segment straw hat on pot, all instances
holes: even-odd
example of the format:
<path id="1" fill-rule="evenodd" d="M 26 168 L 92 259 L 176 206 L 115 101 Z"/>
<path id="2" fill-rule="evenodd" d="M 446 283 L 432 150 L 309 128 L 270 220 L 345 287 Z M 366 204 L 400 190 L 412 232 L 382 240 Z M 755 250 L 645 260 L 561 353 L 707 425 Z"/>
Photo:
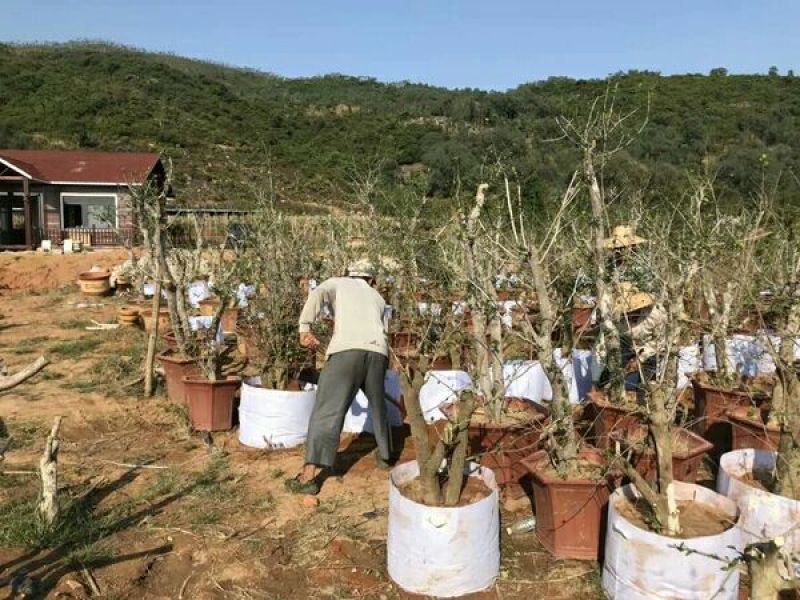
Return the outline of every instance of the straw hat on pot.
<path id="1" fill-rule="evenodd" d="M 603 243 L 605 249 L 610 250 L 619 249 L 638 245 L 646 242 L 649 240 L 636 235 L 633 227 L 629 225 L 622 225 L 614 228 L 610 237 L 605 239 Z"/>
<path id="2" fill-rule="evenodd" d="M 629 282 L 622 282 L 618 287 L 617 293 L 615 299 L 614 310 L 615 314 L 620 315 L 626 314 L 652 306 L 654 303 L 654 299 L 652 295 L 646 292 L 641 291 L 633 284 Z"/>

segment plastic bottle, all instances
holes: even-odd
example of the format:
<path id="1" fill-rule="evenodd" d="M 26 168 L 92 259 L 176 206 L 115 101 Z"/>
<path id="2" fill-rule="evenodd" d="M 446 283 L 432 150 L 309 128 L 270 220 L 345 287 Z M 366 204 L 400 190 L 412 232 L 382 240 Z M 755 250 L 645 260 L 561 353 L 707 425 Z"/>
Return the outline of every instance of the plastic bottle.
<path id="1" fill-rule="evenodd" d="M 507 534 L 512 535 L 526 533 L 534 530 L 536 526 L 536 516 L 532 516 L 517 521 L 510 526 L 506 528 Z"/>

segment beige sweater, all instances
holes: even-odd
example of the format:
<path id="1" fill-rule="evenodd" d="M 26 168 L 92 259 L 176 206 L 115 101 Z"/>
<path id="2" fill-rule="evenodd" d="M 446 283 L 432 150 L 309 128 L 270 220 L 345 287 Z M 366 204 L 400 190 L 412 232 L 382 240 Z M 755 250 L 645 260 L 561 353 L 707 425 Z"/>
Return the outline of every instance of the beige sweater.
<path id="1" fill-rule="evenodd" d="M 311 325 L 321 316 L 323 307 L 327 305 L 335 321 L 333 336 L 327 350 L 328 356 L 342 351 L 356 349 L 377 352 L 388 356 L 387 334 L 384 324 L 384 316 L 385 302 L 379 293 L 367 283 L 361 279 L 343 277 L 328 279 L 322 283 L 309 295 L 299 318 L 299 333 L 310 332 Z"/>

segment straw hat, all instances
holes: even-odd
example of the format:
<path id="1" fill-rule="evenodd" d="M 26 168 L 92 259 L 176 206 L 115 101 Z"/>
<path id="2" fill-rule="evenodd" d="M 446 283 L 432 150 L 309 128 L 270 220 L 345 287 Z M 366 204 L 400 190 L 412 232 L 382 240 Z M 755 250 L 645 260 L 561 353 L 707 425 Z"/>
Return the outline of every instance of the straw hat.
<path id="1" fill-rule="evenodd" d="M 605 239 L 603 243 L 605 249 L 611 250 L 633 246 L 647 242 L 645 238 L 640 237 L 636 235 L 632 226 L 628 225 L 617 226 L 613 229 L 611 237 Z"/>
<path id="2" fill-rule="evenodd" d="M 622 282 L 618 287 L 615 301 L 614 312 L 618 315 L 625 314 L 651 306 L 654 304 L 653 296 L 649 293 L 638 290 L 635 285 L 629 282 Z"/>

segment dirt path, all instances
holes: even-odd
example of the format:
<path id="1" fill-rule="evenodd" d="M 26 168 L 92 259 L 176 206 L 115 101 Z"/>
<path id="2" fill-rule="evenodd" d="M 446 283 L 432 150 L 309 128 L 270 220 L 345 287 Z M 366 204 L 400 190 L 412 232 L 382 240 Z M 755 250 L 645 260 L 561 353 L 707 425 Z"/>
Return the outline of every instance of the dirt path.
<path id="1" fill-rule="evenodd" d="M 136 380 L 144 336 L 134 331 L 88 332 L 82 329 L 91 319 L 110 322 L 121 299 L 103 299 L 98 307 L 78 308 L 84 300 L 73 290 L 54 287 L 4 291 L 0 300 L 0 354 L 15 368 L 45 352 L 53 364 L 24 385 L 0 396 L 0 412 L 14 441 L 1 469 L 22 471 L 34 469 L 49 426 L 56 415 L 65 415 L 61 460 L 64 525 L 47 536 L 36 530 L 31 508 L 37 493 L 37 479 L 29 475 L 0 475 L 0 551 L 0 597 L 8 594 L 10 581 L 23 582 L 27 573 L 42 598 L 82 599 L 92 597 L 88 572 L 105 599 L 209 599 L 408 598 L 388 578 L 385 566 L 387 475 L 373 468 L 371 437 L 343 439 L 339 475 L 325 481 L 318 508 L 307 508 L 283 490 L 283 479 L 296 471 L 302 459 L 300 450 L 266 452 L 240 446 L 235 431 L 214 436 L 220 451 L 211 455 L 187 426 L 184 412 L 161 396 L 146 401 L 139 399 Z M 502 576 L 494 591 L 472 596 L 477 599 L 600 598 L 596 564 L 553 561 L 530 533 L 511 539 L 504 538 Z M 14 264 L 16 279 L 5 272 L 2 281 L 20 282 L 29 265 L 38 268 L 56 257 L 0 255 L 0 266 Z M 97 262 L 98 253 L 51 264 L 69 282 L 76 271 Z M 529 509 L 502 515 L 505 523 L 530 514 Z M 149 468 L 129 468 L 125 464 L 145 465 Z M 117 260 L 112 252 L 101 260 Z M 406 440 L 405 458 L 412 456 Z"/>

